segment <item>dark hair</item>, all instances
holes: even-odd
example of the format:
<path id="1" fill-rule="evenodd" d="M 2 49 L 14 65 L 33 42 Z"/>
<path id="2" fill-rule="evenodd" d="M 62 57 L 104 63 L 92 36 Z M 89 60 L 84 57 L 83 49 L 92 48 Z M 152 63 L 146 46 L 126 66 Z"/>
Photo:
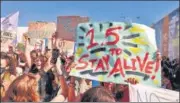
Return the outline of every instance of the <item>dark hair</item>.
<path id="1" fill-rule="evenodd" d="M 36 54 L 36 58 L 38 56 L 38 52 L 37 54 L 36 50 L 32 50 L 30 53 L 31 57 L 33 55 L 31 54 Z"/>
<path id="2" fill-rule="evenodd" d="M 179 67 L 180 69 L 179 64 L 180 66 L 179 59 L 178 58 L 171 60 L 167 57 L 163 57 L 161 62 L 162 72 L 165 74 L 161 76 L 163 76 L 169 79 L 172 85 L 174 91 L 175 90 L 179 90 L 180 88 L 180 71 Z"/>
<path id="3" fill-rule="evenodd" d="M 123 97 L 124 93 L 123 91 L 117 91 L 115 95 L 116 100 L 118 101 Z"/>
<path id="4" fill-rule="evenodd" d="M 1 56 L 0 54 L 1 59 L 9 59 L 10 61 L 10 59 L 7 54 L 8 53 L 2 52 L 1 51 Z"/>
<path id="5" fill-rule="evenodd" d="M 32 63 L 31 69 L 30 67 L 29 73 L 37 74 L 39 71 L 34 63 L 33 65 Z"/>
<path id="6" fill-rule="evenodd" d="M 0 55 L 1 59 L 3 59 L 7 60 L 7 65 L 9 66 L 9 70 L 8 70 L 12 75 L 16 75 L 16 70 L 14 69 L 16 69 L 12 58 L 7 55 L 7 53 L 3 52 L 1 52 Z"/>
<path id="7" fill-rule="evenodd" d="M 65 59 L 61 57 L 61 61 L 62 65 L 65 65 L 66 61 Z"/>
<path id="8" fill-rule="evenodd" d="M 110 91 L 105 88 L 101 86 L 97 86 L 99 87 L 94 87 L 86 91 L 83 95 L 81 99 L 81 102 L 115 102 L 115 100 L 113 96 Z"/>
<path id="9" fill-rule="evenodd" d="M 104 83 L 102 82 L 99 84 L 102 86 L 104 86 Z"/>

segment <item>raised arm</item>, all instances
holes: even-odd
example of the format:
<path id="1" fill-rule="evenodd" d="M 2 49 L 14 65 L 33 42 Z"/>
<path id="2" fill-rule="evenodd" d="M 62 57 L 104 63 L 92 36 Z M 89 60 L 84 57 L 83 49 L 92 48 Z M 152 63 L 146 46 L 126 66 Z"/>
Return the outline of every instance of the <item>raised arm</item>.
<path id="1" fill-rule="evenodd" d="M 67 86 L 65 78 L 63 74 L 63 70 L 61 69 L 64 69 L 60 67 L 62 67 L 61 64 L 60 58 L 57 59 L 56 67 L 59 81 L 60 81 L 61 93 L 65 98 L 68 96 L 68 86 Z"/>
<path id="2" fill-rule="evenodd" d="M 25 54 L 28 66 L 29 67 L 31 67 L 31 59 L 30 52 L 32 49 L 30 46 L 29 41 L 27 39 L 25 42 Z"/>
<path id="3" fill-rule="evenodd" d="M 75 77 L 71 77 L 68 89 L 68 102 L 74 102 L 76 98 L 75 91 Z"/>

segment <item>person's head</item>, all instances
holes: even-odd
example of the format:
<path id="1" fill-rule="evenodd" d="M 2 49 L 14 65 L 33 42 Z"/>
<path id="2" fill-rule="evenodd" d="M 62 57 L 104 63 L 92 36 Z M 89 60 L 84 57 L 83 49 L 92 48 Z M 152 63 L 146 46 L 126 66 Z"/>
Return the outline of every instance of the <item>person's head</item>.
<path id="1" fill-rule="evenodd" d="M 30 69 L 29 72 L 29 73 L 36 74 L 40 71 L 39 70 L 36 66 L 35 64 L 32 64 Z"/>
<path id="2" fill-rule="evenodd" d="M 34 50 L 30 52 L 31 59 L 34 60 L 37 58 L 38 54 L 35 50 Z"/>
<path id="3" fill-rule="evenodd" d="M 15 75 L 15 71 L 16 72 L 14 63 L 13 59 L 6 54 L 7 53 L 1 52 L 0 56 L 1 54 L 0 58 L 1 56 L 1 63 L 0 67 L 8 70 L 11 74 Z"/>
<path id="4" fill-rule="evenodd" d="M 1 68 L 4 68 L 8 66 L 10 61 L 10 59 L 6 53 L 5 52 L 1 52 L 1 66 L 0 64 Z"/>
<path id="5" fill-rule="evenodd" d="M 45 61 L 45 57 L 43 56 L 38 56 L 35 60 L 35 64 L 38 69 L 42 69 L 43 68 L 45 64 L 44 65 Z"/>
<path id="6" fill-rule="evenodd" d="M 166 56 L 162 56 L 162 60 L 165 60 L 166 58 Z"/>
<path id="7" fill-rule="evenodd" d="M 114 84 L 112 83 L 104 83 L 104 87 L 111 91 L 111 92 L 115 91 L 113 90 L 114 88 Z"/>
<path id="8" fill-rule="evenodd" d="M 124 93 L 122 92 L 124 91 L 116 91 L 115 96 L 116 101 L 119 102 L 122 98 Z"/>
<path id="9" fill-rule="evenodd" d="M 124 92 L 128 89 L 128 85 L 122 84 L 116 84 L 115 89 L 115 98 L 117 102 L 121 100 L 121 99 L 124 95 Z"/>
<path id="10" fill-rule="evenodd" d="M 25 45 L 21 43 L 18 43 L 16 47 L 15 48 L 15 52 L 18 54 L 24 53 L 25 51 Z"/>
<path id="11" fill-rule="evenodd" d="M 11 46 L 9 46 L 9 52 L 13 53 L 11 52 L 13 52 L 13 47 Z"/>
<path id="12" fill-rule="evenodd" d="M 117 84 L 116 87 L 117 90 L 120 91 L 125 91 L 128 87 L 128 85 L 122 84 Z"/>
<path id="13" fill-rule="evenodd" d="M 101 86 L 97 87 L 94 87 L 86 91 L 83 95 L 81 99 L 81 102 L 115 102 L 115 100 L 111 92 L 105 88 Z"/>
<path id="14" fill-rule="evenodd" d="M 7 91 L 5 95 L 5 97 L 3 101 L 8 102 L 39 102 L 40 98 L 39 99 L 38 88 L 38 84 L 36 78 L 31 74 L 24 74 L 18 77 L 12 82 Z"/>

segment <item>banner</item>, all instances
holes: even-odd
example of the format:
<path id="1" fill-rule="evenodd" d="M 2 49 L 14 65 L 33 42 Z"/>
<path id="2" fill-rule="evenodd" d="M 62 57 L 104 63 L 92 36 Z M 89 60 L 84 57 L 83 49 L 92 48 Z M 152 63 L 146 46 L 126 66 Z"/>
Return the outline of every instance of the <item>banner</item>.
<path id="1" fill-rule="evenodd" d="M 12 44 L 16 45 L 17 41 L 16 43 L 17 36 L 16 38 L 18 24 L 19 12 L 15 12 L 17 13 L 14 13 L 6 17 L 2 18 L 1 19 L 1 51 L 2 51 L 6 52 L 8 49 L 8 45 L 12 45 Z"/>
<path id="2" fill-rule="evenodd" d="M 77 28 L 76 43 L 77 49 L 75 55 L 75 62 L 76 66 L 72 69 L 70 75 L 79 77 L 89 79 L 105 82 L 109 82 L 125 84 L 133 78 L 138 82 L 145 84 L 156 86 L 161 86 L 161 73 L 160 60 L 156 58 L 157 50 L 155 36 L 155 31 L 151 28 L 144 25 L 134 23 L 132 24 L 128 24 L 121 22 L 106 22 L 104 23 L 85 23 L 79 24 Z"/>
<path id="3" fill-rule="evenodd" d="M 129 85 L 129 90 L 130 102 L 171 102 L 169 103 L 175 102 L 179 102 L 179 92 L 174 91 L 166 89 L 160 88 L 154 88 L 152 87 L 139 84 L 135 85 Z"/>
<path id="4" fill-rule="evenodd" d="M 46 38 L 48 38 L 48 48 L 51 48 L 51 41 L 50 43 L 52 35 L 55 33 L 56 29 L 56 24 L 52 22 L 32 22 L 30 23 L 29 24 L 28 32 L 28 36 L 30 39 L 30 44 L 34 46 L 36 44 L 37 40 L 42 40 L 42 41 Z"/>
<path id="5" fill-rule="evenodd" d="M 88 17 L 72 16 L 59 16 L 57 22 L 58 23 L 57 26 L 57 31 L 58 37 L 63 39 L 66 40 L 71 41 L 75 41 L 75 38 L 76 28 L 79 23 L 84 23 L 89 21 L 89 18 Z"/>
<path id="6" fill-rule="evenodd" d="M 172 61 L 172 59 L 177 59 L 175 58 L 179 57 L 179 8 L 177 9 L 171 13 L 169 15 L 169 57 Z"/>

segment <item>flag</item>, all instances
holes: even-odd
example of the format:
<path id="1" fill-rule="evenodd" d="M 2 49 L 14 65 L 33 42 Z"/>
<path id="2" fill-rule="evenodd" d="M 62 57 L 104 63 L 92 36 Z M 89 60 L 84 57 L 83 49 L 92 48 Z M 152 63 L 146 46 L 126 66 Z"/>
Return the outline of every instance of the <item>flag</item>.
<path id="1" fill-rule="evenodd" d="M 8 49 L 8 45 L 13 45 L 15 47 L 17 43 L 17 31 L 18 23 L 19 15 L 19 11 L 14 13 L 13 13 L 9 15 L 6 17 L 1 17 L 1 40 L 5 41 L 3 42 L 1 42 L 1 50 L 5 50 Z"/>
<path id="2" fill-rule="evenodd" d="M 1 31 L 16 31 L 18 26 L 19 10 L 18 12 L 11 14 L 6 17 L 1 18 Z"/>

